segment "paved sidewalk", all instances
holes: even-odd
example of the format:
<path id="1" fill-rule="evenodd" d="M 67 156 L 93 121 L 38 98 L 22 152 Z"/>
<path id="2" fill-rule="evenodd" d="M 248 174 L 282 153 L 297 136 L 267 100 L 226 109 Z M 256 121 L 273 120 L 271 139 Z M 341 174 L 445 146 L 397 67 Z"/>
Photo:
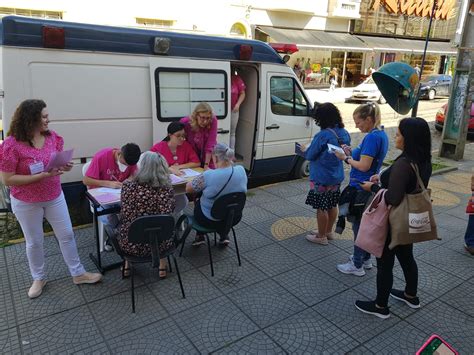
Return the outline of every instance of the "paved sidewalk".
<path id="1" fill-rule="evenodd" d="M 49 282 L 40 298 L 29 301 L 26 292 L 31 282 L 23 244 L 0 249 L 0 353 L 10 354 L 71 353 L 167 353 L 206 353 L 229 354 L 246 353 L 411 354 L 433 333 L 440 334 L 462 354 L 474 354 L 474 309 L 472 298 L 474 291 L 474 258 L 463 252 L 463 236 L 466 226 L 465 204 L 470 188 L 470 174 L 474 165 L 474 143 L 466 147 L 466 158 L 458 164 L 459 170 L 433 177 L 430 184 L 433 190 L 434 206 L 441 240 L 414 245 L 419 269 L 419 294 L 423 307 L 416 311 L 390 299 L 391 319 L 383 320 L 357 312 L 353 304 L 355 299 L 374 298 L 376 269 L 370 270 L 364 278 L 344 275 L 336 271 L 336 264 L 346 261 L 352 249 L 352 234 L 349 230 L 325 247 L 308 243 L 304 238 L 306 232 L 314 227 L 313 211 L 304 204 L 308 183 L 300 180 L 257 188 L 250 191 L 244 217 L 237 230 L 243 265 L 239 268 L 233 246 L 224 250 L 213 248 L 216 276 L 211 278 L 206 247 L 194 249 L 186 245 L 184 256 L 178 259 L 187 297 L 182 300 L 175 272 L 162 281 L 146 267 L 139 268 L 136 315 L 131 313 L 130 280 L 120 280 L 120 270 L 107 272 L 101 284 L 75 286 L 69 276 L 54 238 L 48 238 L 44 241 Z M 81 259 L 89 270 L 94 270 L 87 254 L 95 249 L 91 228 L 76 230 Z M 394 282 L 395 287 L 403 287 L 403 275 L 397 263 Z M 114 253 L 107 253 L 107 259 L 113 258 Z"/>

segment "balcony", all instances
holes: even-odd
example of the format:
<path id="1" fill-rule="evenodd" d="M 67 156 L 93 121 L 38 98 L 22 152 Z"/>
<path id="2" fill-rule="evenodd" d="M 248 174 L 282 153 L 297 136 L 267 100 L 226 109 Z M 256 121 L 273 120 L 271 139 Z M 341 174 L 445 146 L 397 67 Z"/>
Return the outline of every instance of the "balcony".
<path id="1" fill-rule="evenodd" d="M 360 19 L 360 6 L 361 0 L 329 0 L 328 11 L 328 17 L 339 18 Z"/>

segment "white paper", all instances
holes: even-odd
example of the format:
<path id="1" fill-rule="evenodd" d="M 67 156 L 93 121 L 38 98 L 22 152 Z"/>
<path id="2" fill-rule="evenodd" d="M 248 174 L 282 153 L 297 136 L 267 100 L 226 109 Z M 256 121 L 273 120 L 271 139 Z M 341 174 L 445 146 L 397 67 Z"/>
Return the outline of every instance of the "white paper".
<path id="1" fill-rule="evenodd" d="M 96 188 L 89 191 L 95 190 L 97 193 L 106 193 L 121 194 L 121 189 L 119 188 L 117 189 L 105 187 L 99 187 L 101 188 Z"/>
<path id="2" fill-rule="evenodd" d="M 328 149 L 329 152 L 334 153 L 336 151 L 341 152 L 339 153 L 345 154 L 344 150 L 341 147 L 333 145 L 334 144 L 327 143 Z"/>
<path id="3" fill-rule="evenodd" d="M 183 178 L 174 174 L 170 174 L 170 177 L 172 185 L 175 185 L 185 183 L 186 181 L 182 179 Z"/>
<path id="4" fill-rule="evenodd" d="M 181 169 L 180 172 L 184 174 L 179 177 L 183 178 L 187 178 L 194 177 L 201 175 L 201 173 L 196 171 L 192 169 L 187 168 L 185 169 Z"/>

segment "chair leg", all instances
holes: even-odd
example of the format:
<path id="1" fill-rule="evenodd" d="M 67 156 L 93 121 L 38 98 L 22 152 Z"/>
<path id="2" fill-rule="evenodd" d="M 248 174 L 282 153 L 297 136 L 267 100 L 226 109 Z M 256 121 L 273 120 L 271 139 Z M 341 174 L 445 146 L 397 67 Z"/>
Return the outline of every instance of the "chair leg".
<path id="1" fill-rule="evenodd" d="M 217 246 L 217 243 L 216 234 L 214 231 L 214 245 Z"/>
<path id="2" fill-rule="evenodd" d="M 185 299 L 185 295 L 184 288 L 182 282 L 181 276 L 179 270 L 176 258 L 173 253 L 173 255 L 172 255 L 176 270 L 177 273 L 180 286 L 183 298 L 184 299 Z"/>
<path id="3" fill-rule="evenodd" d="M 182 240 L 181 244 L 182 242 L 182 245 L 180 251 L 179 257 L 182 257 L 182 255 L 186 239 Z"/>
<path id="4" fill-rule="evenodd" d="M 212 256 L 210 242 L 208 235 L 209 234 L 205 234 L 206 239 L 207 243 L 209 256 L 211 270 L 211 274 L 212 278 L 214 276 L 214 272 Z"/>
<path id="5" fill-rule="evenodd" d="M 132 302 L 132 313 L 135 313 L 135 301 L 134 284 L 134 272 L 133 265 L 130 261 L 129 263 L 130 272 L 131 278 L 131 284 Z"/>
<path id="6" fill-rule="evenodd" d="M 232 229 L 231 227 L 233 235 L 236 249 L 236 251 L 238 259 L 239 266 L 241 266 L 241 261 L 238 245 L 236 235 L 233 227 Z"/>
<path id="7" fill-rule="evenodd" d="M 121 271 L 122 281 L 125 277 L 125 272 L 126 262 L 124 259 L 122 264 Z"/>
<path id="8" fill-rule="evenodd" d="M 167 258 L 169 270 L 170 274 L 172 271 L 172 267 L 169 255 Z"/>

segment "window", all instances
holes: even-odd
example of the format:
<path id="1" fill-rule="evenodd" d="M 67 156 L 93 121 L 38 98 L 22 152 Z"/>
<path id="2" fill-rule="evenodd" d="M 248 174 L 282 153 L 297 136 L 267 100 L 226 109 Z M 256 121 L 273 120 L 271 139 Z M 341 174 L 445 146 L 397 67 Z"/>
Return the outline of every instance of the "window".
<path id="1" fill-rule="evenodd" d="M 234 23 L 230 31 L 231 36 L 242 37 L 244 37 L 244 39 L 247 35 L 246 29 L 244 25 L 240 23 Z"/>
<path id="2" fill-rule="evenodd" d="M 145 18 L 136 18 L 136 23 L 139 25 L 147 27 L 156 28 L 170 28 L 173 26 L 174 22 L 173 20 L 151 19 Z"/>
<path id="3" fill-rule="evenodd" d="M 300 88 L 294 79 L 289 77 L 272 77 L 270 80 L 271 108 L 273 113 L 280 115 L 303 116 L 308 116 L 308 105 L 304 96 Z"/>
<path id="4" fill-rule="evenodd" d="M 63 17 L 62 12 L 58 11 L 36 10 L 24 9 L 16 8 L 0 7 L 0 17 L 8 15 L 19 15 L 23 16 L 43 18 L 50 19 L 62 19 Z"/>
<path id="5" fill-rule="evenodd" d="M 228 105 L 227 90 L 228 85 L 225 71 L 217 70 L 186 69 L 164 68 L 157 68 L 155 72 L 157 115 L 158 120 L 165 122 L 173 121 L 181 118 L 190 115 L 197 104 L 201 102 L 208 102 L 212 107 L 214 113 L 218 119 L 224 119 L 227 115 L 227 109 Z"/>

